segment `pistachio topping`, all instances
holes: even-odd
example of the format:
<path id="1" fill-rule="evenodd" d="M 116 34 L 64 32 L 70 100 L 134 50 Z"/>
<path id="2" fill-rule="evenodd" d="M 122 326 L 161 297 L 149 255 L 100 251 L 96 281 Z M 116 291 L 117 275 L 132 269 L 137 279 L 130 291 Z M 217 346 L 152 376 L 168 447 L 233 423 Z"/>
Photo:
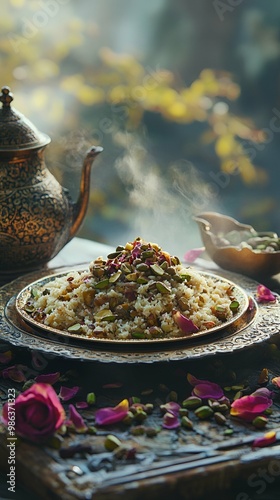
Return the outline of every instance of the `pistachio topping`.
<path id="1" fill-rule="evenodd" d="M 190 267 L 183 266 L 178 257 L 172 256 L 157 244 L 147 242 L 138 237 L 134 241 L 116 247 L 115 251 L 108 254 L 107 258 L 99 257 L 90 263 L 86 271 L 75 271 L 51 281 L 42 287 L 32 287 L 25 305 L 25 312 L 37 321 L 58 329 L 97 339 L 102 338 L 124 340 L 129 339 L 158 339 L 190 336 L 201 330 L 214 327 L 232 317 L 239 310 L 239 303 L 234 296 L 234 288 L 230 284 L 218 283 L 210 277 L 202 277 Z"/>

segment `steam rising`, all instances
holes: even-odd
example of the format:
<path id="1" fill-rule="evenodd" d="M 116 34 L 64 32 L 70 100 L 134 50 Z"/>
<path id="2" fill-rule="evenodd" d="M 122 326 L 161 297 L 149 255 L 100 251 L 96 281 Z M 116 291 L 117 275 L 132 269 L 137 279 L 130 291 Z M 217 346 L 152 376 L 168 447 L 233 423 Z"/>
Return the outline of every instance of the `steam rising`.
<path id="1" fill-rule="evenodd" d="M 193 165 L 185 160 L 180 160 L 170 167 L 165 174 L 157 166 L 142 145 L 126 134 L 126 151 L 123 157 L 118 159 L 115 165 L 119 176 L 129 192 L 129 201 L 131 208 L 134 212 L 133 222 L 130 229 L 130 234 L 126 234 L 126 240 L 140 236 L 148 241 L 156 242 L 166 250 L 182 259 L 185 252 L 190 249 L 202 245 L 198 229 L 192 218 L 193 214 L 209 209 L 210 200 L 213 195 L 209 189 L 209 185 L 204 182 Z M 118 137 L 118 142 L 124 142 L 124 137 Z"/>

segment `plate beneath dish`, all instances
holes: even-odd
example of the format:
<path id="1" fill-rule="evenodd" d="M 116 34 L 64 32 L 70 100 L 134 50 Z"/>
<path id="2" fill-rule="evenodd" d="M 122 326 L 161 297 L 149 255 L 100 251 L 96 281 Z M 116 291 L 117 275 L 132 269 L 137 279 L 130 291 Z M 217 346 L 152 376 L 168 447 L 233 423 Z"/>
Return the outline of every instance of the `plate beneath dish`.
<path id="1" fill-rule="evenodd" d="M 226 328 L 200 339 L 177 342 L 167 342 L 160 344 L 139 344 L 136 350 L 134 344 L 126 344 L 94 343 L 71 339 L 67 336 L 58 338 L 56 334 L 43 332 L 28 325 L 18 314 L 15 306 L 16 298 L 22 289 L 34 281 L 43 278 L 43 271 L 38 271 L 20 278 L 0 288 L 0 338 L 15 346 L 27 348 L 40 352 L 46 359 L 56 356 L 87 361 L 96 361 L 104 363 L 148 363 L 197 359 L 203 357 L 242 350 L 269 339 L 274 335 L 279 333 L 280 323 L 280 309 L 278 295 L 276 302 L 257 305 L 253 298 L 251 302 L 251 307 L 247 309 L 241 318 Z M 246 277 L 219 269 L 218 277 L 222 276 L 238 284 L 247 295 L 254 298 L 258 283 Z M 52 271 L 58 273 L 71 271 L 70 269 L 60 268 Z"/>
<path id="2" fill-rule="evenodd" d="M 152 339 L 120 339 L 89 337 L 83 334 L 70 332 L 66 330 L 61 330 L 41 323 L 32 318 L 25 309 L 26 303 L 30 297 L 32 289 L 37 288 L 47 287 L 50 282 L 57 278 L 64 277 L 69 272 L 58 273 L 45 277 L 30 283 L 20 291 L 16 297 L 15 306 L 18 313 L 22 320 L 23 320 L 35 330 L 39 330 L 47 334 L 52 334 L 58 336 L 58 338 L 64 338 L 75 339 L 80 341 L 84 341 L 88 343 L 100 344 L 127 345 L 132 344 L 136 350 L 139 345 L 161 344 L 168 342 L 184 342 L 198 340 L 202 337 L 224 330 L 237 322 L 244 315 L 248 308 L 249 304 L 248 294 L 240 287 L 228 279 L 207 272 L 197 271 L 205 278 L 210 277 L 214 280 L 224 283 L 233 289 L 233 296 L 240 304 L 238 310 L 231 319 L 216 326 L 190 334 L 173 337 L 159 337 Z M 79 272 L 88 271 L 85 268 Z"/>

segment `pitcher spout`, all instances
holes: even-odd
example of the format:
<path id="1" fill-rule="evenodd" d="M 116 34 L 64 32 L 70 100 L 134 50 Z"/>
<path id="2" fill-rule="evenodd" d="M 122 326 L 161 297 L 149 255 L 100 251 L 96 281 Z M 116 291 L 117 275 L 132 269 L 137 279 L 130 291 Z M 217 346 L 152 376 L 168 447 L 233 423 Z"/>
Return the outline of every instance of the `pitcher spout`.
<path id="1" fill-rule="evenodd" d="M 77 202 L 72 204 L 72 224 L 70 229 L 69 238 L 68 242 L 73 238 L 81 226 L 83 221 L 86 214 L 87 209 L 89 200 L 90 190 L 90 182 L 91 168 L 93 163 L 95 159 L 103 150 L 103 148 L 99 146 L 92 146 L 87 152 L 84 160 L 82 170 L 80 184 L 80 189 L 78 198 Z"/>

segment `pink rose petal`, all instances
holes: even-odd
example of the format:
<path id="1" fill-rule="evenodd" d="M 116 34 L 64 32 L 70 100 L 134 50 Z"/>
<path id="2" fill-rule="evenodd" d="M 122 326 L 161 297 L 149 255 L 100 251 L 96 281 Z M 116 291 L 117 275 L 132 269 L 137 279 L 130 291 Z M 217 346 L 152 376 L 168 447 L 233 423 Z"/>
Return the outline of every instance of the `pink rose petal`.
<path id="1" fill-rule="evenodd" d="M 244 396 L 234 401 L 231 405 L 230 413 L 232 416 L 237 417 L 249 422 L 253 421 L 255 417 L 263 414 L 272 404 L 272 399 L 264 396 L 258 395 L 250 395 L 248 396 Z"/>
<path id="2" fill-rule="evenodd" d="M 215 399 L 219 400 L 224 397 L 224 393 L 220 386 L 218 384 L 205 380 L 200 380 L 195 377 L 189 373 L 187 375 L 187 379 L 190 384 L 194 387 L 192 394 L 203 399 Z"/>
<path id="3" fill-rule="evenodd" d="M 188 318 L 178 311 L 177 311 L 173 314 L 173 318 L 177 325 L 183 333 L 188 334 L 197 332 L 199 329 L 193 322 L 193 321 Z"/>
<path id="4" fill-rule="evenodd" d="M 174 413 L 166 412 L 163 417 L 163 422 L 162 427 L 166 429 L 175 429 L 179 427 L 180 426 L 180 422 L 177 415 L 172 414 Z"/>
<path id="5" fill-rule="evenodd" d="M 117 406 L 98 409 L 95 414 L 95 420 L 97 425 L 109 425 L 123 420 L 126 416 L 128 412 L 129 408 L 129 403 L 127 399 L 123 399 Z"/>
<path id="6" fill-rule="evenodd" d="M 276 387 L 280 388 L 280 377 L 274 377 L 271 381 Z"/>
<path id="7" fill-rule="evenodd" d="M 189 263 L 193 263 L 205 250 L 204 246 L 199 248 L 195 248 L 188 251 L 184 254 L 184 261 Z"/>
<path id="8" fill-rule="evenodd" d="M 76 408 L 81 409 L 85 409 L 89 407 L 89 404 L 85 401 L 79 401 L 81 402 L 76 402 L 75 404 Z"/>
<path id="9" fill-rule="evenodd" d="M 208 382 L 210 383 L 205 383 L 196 385 L 193 390 L 192 393 L 193 395 L 198 397 L 202 399 L 213 399 L 218 400 L 224 396 L 223 392 L 221 388 L 216 384 L 212 383 Z"/>
<path id="10" fill-rule="evenodd" d="M 60 376 L 60 372 L 54 372 L 56 373 L 44 374 L 38 375 L 35 379 L 36 382 L 39 383 L 46 383 L 52 385 L 56 383 L 59 380 Z"/>
<path id="11" fill-rule="evenodd" d="M 160 406 L 160 409 L 166 412 L 173 414 L 174 416 L 178 416 L 179 415 L 179 411 L 181 407 L 180 406 L 178 403 L 171 401 L 172 402 L 168 402 L 165 404 Z"/>
<path id="12" fill-rule="evenodd" d="M 270 431 L 260 437 L 255 439 L 252 446 L 255 448 L 256 447 L 264 447 L 273 444 L 276 440 L 276 432 L 274 431 Z"/>
<path id="13" fill-rule="evenodd" d="M 2 373 L 3 378 L 7 379 L 8 378 L 15 382 L 22 382 L 26 381 L 26 378 L 24 373 L 23 370 L 24 367 L 21 365 L 14 365 L 4 369 L 1 373 Z"/>
<path id="14" fill-rule="evenodd" d="M 264 387 L 260 387 L 262 388 L 259 388 L 252 393 L 251 396 L 261 396 L 265 398 L 272 399 L 273 393 L 273 391 L 271 391 L 268 389 Z"/>
<path id="15" fill-rule="evenodd" d="M 272 293 L 270 289 L 261 284 L 257 286 L 257 301 L 260 302 L 275 302 L 276 300 L 276 296 Z"/>
<path id="16" fill-rule="evenodd" d="M 63 386 L 61 386 L 59 396 L 62 401 L 67 401 L 71 399 L 77 394 L 80 389 L 81 388 L 77 386 L 70 388 Z"/>
<path id="17" fill-rule="evenodd" d="M 87 429 L 88 428 L 84 421 L 84 420 L 74 406 L 75 405 L 70 404 L 69 407 L 69 418 L 70 422 L 72 422 L 77 432 L 85 432 Z"/>

